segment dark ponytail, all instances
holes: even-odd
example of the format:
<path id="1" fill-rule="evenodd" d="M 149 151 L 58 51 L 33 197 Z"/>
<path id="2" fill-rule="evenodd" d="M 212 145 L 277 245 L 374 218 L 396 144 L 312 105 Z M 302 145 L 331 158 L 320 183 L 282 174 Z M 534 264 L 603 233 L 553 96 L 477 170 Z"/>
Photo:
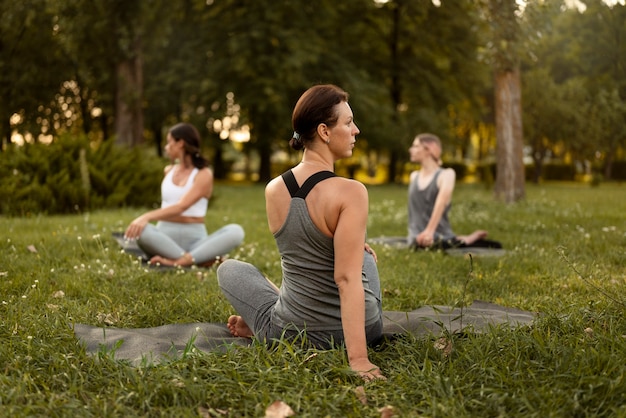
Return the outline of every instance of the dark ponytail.
<path id="1" fill-rule="evenodd" d="M 182 140 L 184 141 L 184 148 L 185 154 L 190 156 L 193 166 L 200 169 L 209 166 L 209 161 L 202 156 L 200 145 L 201 145 L 200 134 L 194 126 L 188 123 L 180 123 L 170 128 L 169 132 L 173 139 L 177 141 Z"/>

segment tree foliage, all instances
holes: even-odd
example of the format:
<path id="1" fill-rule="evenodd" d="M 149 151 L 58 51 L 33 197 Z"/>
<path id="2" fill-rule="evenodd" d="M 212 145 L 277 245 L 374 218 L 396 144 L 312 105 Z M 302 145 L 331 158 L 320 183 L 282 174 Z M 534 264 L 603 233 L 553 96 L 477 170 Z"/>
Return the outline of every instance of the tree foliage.
<path id="1" fill-rule="evenodd" d="M 543 163 L 556 159 L 588 161 L 601 165 L 609 178 L 611 162 L 624 157 L 623 107 L 626 99 L 625 5 L 610 6 L 599 0 L 585 0 L 586 11 L 566 8 L 562 0 L 528 0 L 522 11 L 516 11 L 513 0 L 390 0 L 386 1 L 360 0 L 302 2 L 291 0 L 182 0 L 177 2 L 100 0 L 25 0 L 21 2 L 0 1 L 4 15 L 0 27 L 0 118 L 0 132 L 6 143 L 14 132 L 36 140 L 41 134 L 57 137 L 61 133 L 86 134 L 92 141 L 116 137 L 119 142 L 132 145 L 148 140 L 160 156 L 165 128 L 181 120 L 199 126 L 219 177 L 225 176 L 227 154 L 234 151 L 222 128 L 250 127 L 250 141 L 239 148 L 249 161 L 258 157 L 259 167 L 248 167 L 264 182 L 271 176 L 271 157 L 278 151 L 290 153 L 286 143 L 291 134 L 290 114 L 297 97 L 313 83 L 337 83 L 350 92 L 356 119 L 362 131 L 358 143 L 360 155 L 368 155 L 368 162 L 388 162 L 390 181 L 400 179 L 409 141 L 419 132 L 432 131 L 444 138 L 445 155 L 490 157 L 494 150 L 484 145 L 494 143 L 495 102 L 493 72 L 520 68 L 525 143 L 535 161 L 537 180 Z M 478 152 L 471 152 L 474 137 L 479 137 Z"/>
<path id="2" fill-rule="evenodd" d="M 0 149 L 3 143 L 10 143 L 12 132 L 10 121 L 13 115 L 18 115 L 24 133 L 28 132 L 36 139 L 40 133 L 54 133 L 55 123 L 41 123 L 42 108 L 50 106 L 62 85 L 68 70 L 68 64 L 60 50 L 57 35 L 54 30 L 55 15 L 47 11 L 46 0 L 27 0 L 16 2 L 8 0 L 1 0 L 2 19 L 0 19 L 0 97 L 0 117 L 2 121 L 0 125 Z"/>

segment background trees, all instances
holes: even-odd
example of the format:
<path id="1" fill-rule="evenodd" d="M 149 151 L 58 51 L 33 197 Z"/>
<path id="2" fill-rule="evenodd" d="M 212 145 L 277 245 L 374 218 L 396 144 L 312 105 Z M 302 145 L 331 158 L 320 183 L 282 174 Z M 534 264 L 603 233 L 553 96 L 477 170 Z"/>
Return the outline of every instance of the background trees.
<path id="1" fill-rule="evenodd" d="M 111 138 L 130 147 L 145 142 L 161 153 L 164 129 L 179 120 L 188 120 L 201 128 L 218 177 L 224 177 L 236 158 L 244 159 L 248 176 L 265 182 L 277 160 L 294 157 L 286 147 L 290 133 L 290 111 L 300 92 L 316 82 L 338 83 L 351 93 L 353 107 L 362 132 L 353 166 L 382 170 L 387 181 L 402 181 L 408 143 L 420 131 L 433 131 L 445 138 L 445 160 L 465 162 L 471 168 L 496 158 L 495 101 L 494 67 L 515 76 L 514 85 L 521 85 L 521 118 L 515 122 L 514 158 L 498 156 L 496 193 L 523 198 L 523 158 L 534 167 L 534 180 L 540 180 L 545 162 L 559 161 L 602 170 L 606 179 L 614 176 L 613 163 L 624 159 L 626 84 L 626 5 L 609 5 L 599 0 L 586 0 L 586 10 L 566 8 L 562 0 L 530 0 L 516 13 L 513 0 L 359 0 L 302 2 L 262 0 L 96 1 L 27 0 L 20 2 L 0 1 L 3 18 L 0 22 L 0 111 L 3 148 L 14 138 L 51 141 L 64 132 L 83 132 L 94 142 Z M 499 24 L 501 37 L 493 38 L 488 22 Z M 497 10 L 508 12 L 507 20 L 493 19 Z M 516 175 L 512 184 L 504 174 L 510 170 Z M 498 142 L 501 153 L 508 142 Z"/>

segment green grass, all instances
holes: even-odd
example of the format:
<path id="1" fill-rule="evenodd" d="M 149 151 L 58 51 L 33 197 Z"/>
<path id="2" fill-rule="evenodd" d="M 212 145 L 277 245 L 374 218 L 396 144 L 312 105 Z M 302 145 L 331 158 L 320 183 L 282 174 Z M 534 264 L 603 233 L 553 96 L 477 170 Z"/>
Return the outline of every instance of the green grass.
<path id="1" fill-rule="evenodd" d="M 364 385 L 368 403 L 361 403 L 354 390 L 363 383 L 349 372 L 343 350 L 313 352 L 285 344 L 270 352 L 260 345 L 219 353 L 191 353 L 167 364 L 139 367 L 111 359 L 105 352 L 91 358 L 76 340 L 71 329 L 72 323 L 126 327 L 147 327 L 173 323 L 225 321 L 232 310 L 218 290 L 214 269 L 158 272 L 146 268 L 118 248 L 110 232 L 122 230 L 142 209 L 130 209 L 63 216 L 39 216 L 27 218 L 0 218 L 0 416 L 152 416 L 263 416 L 266 408 L 277 399 L 288 403 L 299 417 L 381 416 L 378 409 L 391 404 L 398 416 L 463 417 L 557 417 L 626 416 L 626 290 L 626 185 L 604 184 L 597 188 L 571 184 L 527 185 L 527 200 L 512 206 L 493 201 L 491 192 L 479 185 L 460 185 L 455 192 L 451 220 L 458 234 L 482 227 L 507 248 L 506 256 L 495 258 L 450 257 L 436 252 L 413 252 L 376 246 L 386 310 L 411 310 L 426 305 L 462 305 L 477 299 L 543 313 L 534 326 L 516 329 L 496 328 L 479 335 L 451 336 L 454 349 L 448 357 L 433 346 L 434 338 L 404 338 L 370 353 L 373 361 L 381 367 L 388 380 Z M 247 232 L 244 245 L 229 256 L 254 263 L 278 284 L 280 280 L 280 261 L 266 225 L 262 186 L 217 185 L 207 224 L 210 229 L 231 221 L 242 224 Z M 369 237 L 405 235 L 406 228 L 406 187 L 374 186 L 370 188 Z"/>

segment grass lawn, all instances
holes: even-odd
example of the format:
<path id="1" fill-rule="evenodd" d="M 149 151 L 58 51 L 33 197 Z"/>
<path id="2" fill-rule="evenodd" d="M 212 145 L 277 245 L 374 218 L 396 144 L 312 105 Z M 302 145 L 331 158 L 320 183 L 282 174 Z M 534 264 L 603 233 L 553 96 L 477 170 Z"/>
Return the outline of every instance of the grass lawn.
<path id="1" fill-rule="evenodd" d="M 380 417 L 382 408 L 390 405 L 397 416 L 462 417 L 555 417 L 626 416 L 626 185 L 527 184 L 527 200 L 511 206 L 493 201 L 491 192 L 480 185 L 459 185 L 455 193 L 450 221 L 458 234 L 484 228 L 508 250 L 503 257 L 455 257 L 436 252 L 419 252 L 375 246 L 378 255 L 385 310 L 411 310 L 426 305 L 462 305 L 479 299 L 543 314 L 534 326 L 515 329 L 495 328 L 483 334 L 452 335 L 453 353 L 446 355 L 433 344 L 438 337 L 402 339 L 371 352 L 371 360 L 380 367 L 389 380 L 365 384 L 349 372 L 344 350 L 311 352 L 285 343 L 271 352 L 258 345 L 216 353 L 189 352 L 184 358 L 159 365 L 136 367 L 105 355 L 89 356 L 73 335 L 71 323 L 124 327 L 148 327 L 174 323 L 225 321 L 232 309 L 219 292 L 214 269 L 154 271 L 121 252 L 110 233 L 122 230 L 142 209 L 94 212 L 65 216 L 37 216 L 0 219 L 0 416 L 154 416 L 264 416 L 266 408 L 276 400 L 285 401 L 300 417 Z M 245 244 L 229 255 L 253 263 L 279 284 L 280 264 L 273 240 L 266 227 L 262 186 L 217 185 L 207 221 L 209 229 L 234 221 L 246 230 Z M 401 186 L 371 186 L 369 237 L 405 235 L 407 189 Z"/>

